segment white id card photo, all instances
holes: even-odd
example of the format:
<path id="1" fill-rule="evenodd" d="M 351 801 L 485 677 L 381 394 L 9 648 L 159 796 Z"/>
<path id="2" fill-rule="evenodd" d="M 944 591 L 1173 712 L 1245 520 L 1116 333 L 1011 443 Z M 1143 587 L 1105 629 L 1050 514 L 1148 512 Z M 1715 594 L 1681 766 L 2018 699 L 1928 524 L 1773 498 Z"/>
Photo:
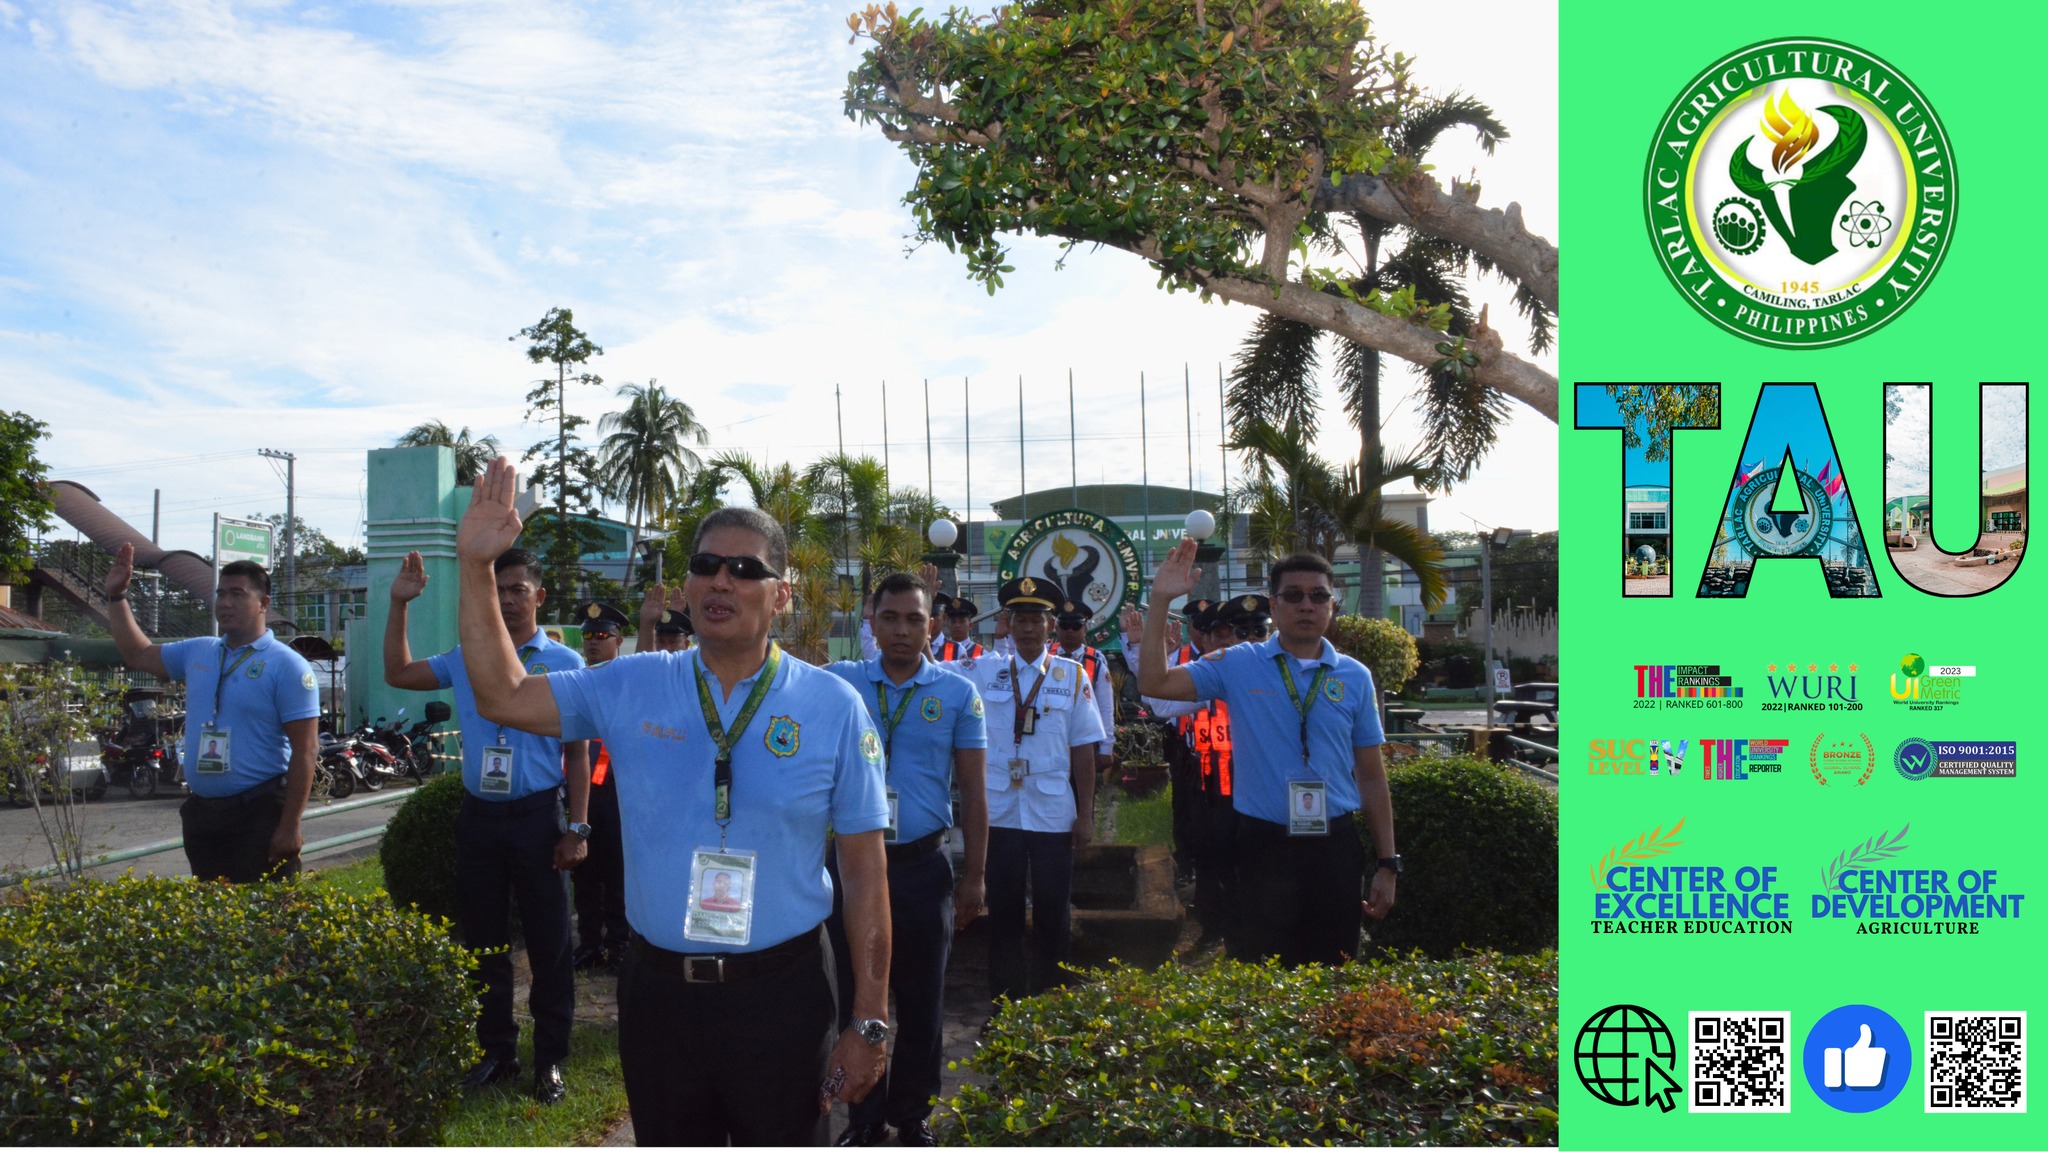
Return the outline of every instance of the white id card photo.
<path id="1" fill-rule="evenodd" d="M 1289 781 L 1289 835 L 1324 835 L 1328 834 L 1327 785 L 1322 781 Z"/>
<path id="2" fill-rule="evenodd" d="M 699 847 L 692 852 L 690 896 L 683 936 L 688 940 L 745 947 L 750 941 L 754 896 L 756 853 L 748 851 Z"/>
<path id="3" fill-rule="evenodd" d="M 513 762 L 513 750 L 508 746 L 490 746 L 483 749 L 479 789 L 482 795 L 509 794 L 512 789 L 511 769 Z"/>
<path id="4" fill-rule="evenodd" d="M 229 771 L 230 763 L 231 734 L 229 729 L 206 726 L 201 730 L 195 766 L 197 772 L 204 774 L 221 774 Z"/>

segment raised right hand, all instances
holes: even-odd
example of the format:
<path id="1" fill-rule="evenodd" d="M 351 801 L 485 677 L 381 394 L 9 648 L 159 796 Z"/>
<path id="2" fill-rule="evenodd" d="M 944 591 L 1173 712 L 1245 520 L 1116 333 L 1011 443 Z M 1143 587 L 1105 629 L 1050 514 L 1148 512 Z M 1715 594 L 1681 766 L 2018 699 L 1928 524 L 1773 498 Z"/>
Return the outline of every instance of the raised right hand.
<path id="1" fill-rule="evenodd" d="M 1142 634 L 1143 615 L 1134 604 L 1125 608 L 1121 616 L 1122 632 L 1135 637 Z"/>
<path id="2" fill-rule="evenodd" d="M 134 548 L 132 544 L 125 543 L 120 545 L 114 556 L 113 562 L 106 576 L 103 589 L 109 599 L 124 596 L 133 577 Z"/>
<path id="3" fill-rule="evenodd" d="M 412 551 L 403 559 L 400 571 L 393 581 L 390 592 L 391 599 L 400 603 L 406 603 L 418 597 L 424 590 L 429 580 L 421 554 L 417 551 Z"/>
<path id="4" fill-rule="evenodd" d="M 458 526 L 457 543 L 458 558 L 465 561 L 492 561 L 516 544 L 524 525 L 514 507 L 516 488 L 516 469 L 506 457 L 500 456 L 491 461 L 484 474 L 475 484 L 470 506 Z"/>
<path id="5" fill-rule="evenodd" d="M 1150 590 L 1150 598 L 1155 605 L 1192 593 L 1199 570 L 1193 566 L 1198 545 L 1196 541 L 1184 537 L 1170 551 L 1153 574 Z"/>

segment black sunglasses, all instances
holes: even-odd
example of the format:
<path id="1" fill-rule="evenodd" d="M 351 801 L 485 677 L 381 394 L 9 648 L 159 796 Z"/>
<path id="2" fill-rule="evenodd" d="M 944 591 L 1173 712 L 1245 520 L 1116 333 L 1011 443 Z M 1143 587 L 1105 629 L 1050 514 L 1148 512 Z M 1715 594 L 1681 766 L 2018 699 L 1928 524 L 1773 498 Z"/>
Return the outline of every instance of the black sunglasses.
<path id="1" fill-rule="evenodd" d="M 1234 629 L 1235 636 L 1241 640 L 1262 640 L 1268 636 L 1269 628 L 1265 625 L 1253 625 L 1251 626 L 1239 626 Z"/>
<path id="2" fill-rule="evenodd" d="M 698 553 L 691 556 L 688 563 L 688 570 L 691 575 L 708 578 L 717 576 L 722 567 L 729 571 L 735 579 L 755 581 L 771 578 L 779 578 L 779 574 L 773 570 L 761 559 L 748 555 L 724 556 L 711 553 Z"/>
<path id="3" fill-rule="evenodd" d="M 1333 597 L 1330 590 L 1319 588 L 1307 592 L 1297 587 L 1278 593 L 1278 598 L 1290 604 L 1299 604 L 1305 599 L 1317 605 L 1327 604 Z"/>

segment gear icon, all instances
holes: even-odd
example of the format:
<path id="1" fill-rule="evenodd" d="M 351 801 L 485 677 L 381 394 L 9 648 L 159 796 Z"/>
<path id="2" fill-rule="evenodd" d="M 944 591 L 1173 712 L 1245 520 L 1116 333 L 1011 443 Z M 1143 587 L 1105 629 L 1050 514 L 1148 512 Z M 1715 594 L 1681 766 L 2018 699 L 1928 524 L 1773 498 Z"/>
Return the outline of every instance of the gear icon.
<path id="1" fill-rule="evenodd" d="M 1761 247 L 1767 235 L 1767 229 L 1762 211 L 1753 203 L 1741 196 L 1726 198 L 1717 207 L 1712 218 L 1712 228 L 1715 236 L 1732 255 L 1747 255 L 1756 251 Z"/>

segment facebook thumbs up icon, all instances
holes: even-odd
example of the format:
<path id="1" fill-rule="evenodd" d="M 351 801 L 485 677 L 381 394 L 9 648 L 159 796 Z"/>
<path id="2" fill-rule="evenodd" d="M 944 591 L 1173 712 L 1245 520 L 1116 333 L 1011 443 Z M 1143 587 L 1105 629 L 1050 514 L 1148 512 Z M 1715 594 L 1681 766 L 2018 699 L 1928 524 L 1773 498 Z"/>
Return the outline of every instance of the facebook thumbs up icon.
<path id="1" fill-rule="evenodd" d="M 1837 1047 L 1829 1047 L 1824 1050 L 1824 1083 L 1828 1089 L 1853 1088 L 1876 1088 L 1882 1083 L 1886 1052 L 1885 1048 L 1873 1046 L 1871 1028 L 1867 1022 L 1859 1026 L 1859 1038 L 1856 1044 L 1847 1050 Z"/>
<path id="2" fill-rule="evenodd" d="M 1856 1113 L 1871 1112 L 1892 1102 L 1903 1090 L 1912 1064 L 1911 1046 L 1901 1026 L 1884 1011 L 1867 1005 L 1846 1005 L 1824 1015 L 1809 1032 L 1802 1061 L 1809 1086 L 1823 1102 L 1840 1111 Z"/>

